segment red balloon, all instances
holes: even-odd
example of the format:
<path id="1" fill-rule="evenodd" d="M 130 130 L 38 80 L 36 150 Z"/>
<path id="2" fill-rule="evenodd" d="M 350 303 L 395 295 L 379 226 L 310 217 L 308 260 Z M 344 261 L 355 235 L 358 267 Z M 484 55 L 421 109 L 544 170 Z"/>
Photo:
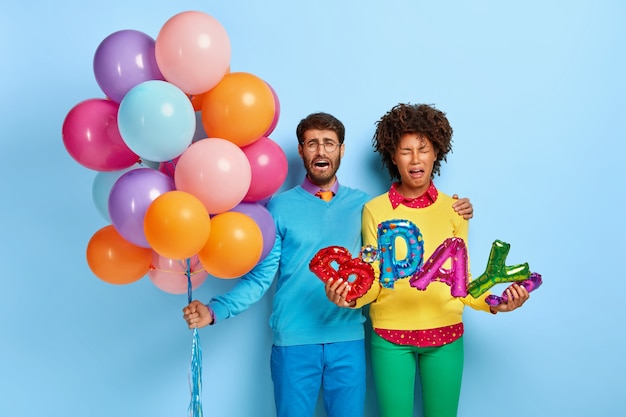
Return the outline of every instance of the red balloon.
<path id="1" fill-rule="evenodd" d="M 370 288 L 374 280 L 374 270 L 371 264 L 365 262 L 358 258 L 354 258 L 339 265 L 339 276 L 345 281 L 351 282 L 346 297 L 346 301 L 350 302 L 364 295 Z M 354 280 L 350 278 L 354 276 Z"/>
<path id="2" fill-rule="evenodd" d="M 364 295 L 370 288 L 374 280 L 374 270 L 371 264 L 365 262 L 359 258 L 352 258 L 350 253 L 347 249 L 337 246 L 332 246 L 322 249 L 312 258 L 309 264 L 309 269 L 319 278 L 324 282 L 331 279 L 335 280 L 340 278 L 350 283 L 346 297 L 346 301 L 350 302 Z M 338 269 L 333 268 L 332 263 L 338 264 Z"/>
<path id="3" fill-rule="evenodd" d="M 309 263 L 309 269 L 324 282 L 325 282 L 332 278 L 334 280 L 339 278 L 338 272 L 332 265 L 333 262 L 340 264 L 348 261 L 351 257 L 350 252 L 345 248 L 338 246 L 330 246 L 319 250 Z"/>

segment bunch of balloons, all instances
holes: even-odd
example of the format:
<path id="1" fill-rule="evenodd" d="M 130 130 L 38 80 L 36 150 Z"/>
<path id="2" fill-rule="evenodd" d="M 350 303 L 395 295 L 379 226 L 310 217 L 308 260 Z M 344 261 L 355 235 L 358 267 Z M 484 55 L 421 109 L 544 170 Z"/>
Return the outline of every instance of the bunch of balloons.
<path id="1" fill-rule="evenodd" d="M 127 284 L 138 280 L 147 274 L 157 287 L 167 292 L 179 294 L 187 292 L 189 277 L 195 289 L 210 275 L 222 279 L 237 278 L 251 270 L 271 250 L 275 237 L 274 223 L 264 204 L 282 185 L 287 175 L 287 159 L 280 146 L 269 138 L 280 117 L 280 105 L 276 92 L 267 82 L 249 72 L 230 72 L 231 48 L 229 38 L 223 26 L 212 16 L 196 11 L 186 11 L 171 17 L 161 28 L 156 38 L 135 30 L 121 30 L 106 37 L 94 53 L 93 68 L 96 81 L 106 97 L 87 99 L 75 105 L 66 116 L 62 129 L 63 142 L 70 156 L 81 165 L 96 172 L 92 193 L 96 209 L 109 224 L 92 235 L 86 250 L 88 266 L 97 277 L 111 284 Z"/>

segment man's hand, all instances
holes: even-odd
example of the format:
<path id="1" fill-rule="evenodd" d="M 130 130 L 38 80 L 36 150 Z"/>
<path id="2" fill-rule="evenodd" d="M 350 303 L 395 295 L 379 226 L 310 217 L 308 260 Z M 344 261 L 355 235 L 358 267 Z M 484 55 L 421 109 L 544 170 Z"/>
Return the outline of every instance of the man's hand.
<path id="1" fill-rule="evenodd" d="M 451 197 L 456 200 L 452 206 L 455 211 L 465 219 L 468 220 L 473 217 L 473 207 L 469 199 L 470 198 L 463 198 L 459 199 L 459 195 L 455 194 Z"/>
<path id="2" fill-rule="evenodd" d="M 335 304 L 340 307 L 353 307 L 356 305 L 356 301 L 353 300 L 352 302 L 348 303 L 346 299 L 350 285 L 348 281 L 343 281 L 340 277 L 336 282 L 331 278 L 326 281 L 325 285 L 325 289 L 328 299 Z"/>
<path id="3" fill-rule="evenodd" d="M 183 317 L 187 323 L 190 330 L 191 329 L 200 327 L 204 327 L 213 323 L 213 319 L 208 307 L 204 304 L 199 301 L 194 300 L 187 306 L 183 308 Z"/>

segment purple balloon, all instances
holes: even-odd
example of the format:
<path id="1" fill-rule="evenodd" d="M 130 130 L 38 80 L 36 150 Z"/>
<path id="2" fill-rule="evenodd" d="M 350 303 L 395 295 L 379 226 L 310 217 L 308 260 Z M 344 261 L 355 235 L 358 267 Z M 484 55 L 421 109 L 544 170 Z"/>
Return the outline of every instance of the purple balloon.
<path id="1" fill-rule="evenodd" d="M 109 195 L 108 206 L 109 216 L 114 227 L 123 238 L 137 246 L 149 248 L 150 246 L 145 236 L 144 229 L 144 220 L 147 209 L 155 199 L 166 192 L 175 190 L 175 185 L 173 180 L 165 174 L 150 168 L 141 168 L 127 172 L 118 179 L 113 186 Z"/>
<path id="2" fill-rule="evenodd" d="M 103 92 L 114 102 L 119 103 L 130 89 L 143 82 L 151 80 L 165 80 L 157 64 L 155 53 L 155 40 L 143 32 L 132 30 L 121 30 L 110 35 L 101 42 L 94 55 L 93 67 L 96 80 Z"/>
<path id="3" fill-rule="evenodd" d="M 239 212 L 247 215 L 255 221 L 261 230 L 263 239 L 263 248 L 259 261 L 265 258 L 274 245 L 276 232 L 274 221 L 269 211 L 262 205 L 255 203 L 242 202 L 229 211 Z"/>
<path id="4" fill-rule="evenodd" d="M 518 285 L 523 286 L 529 293 L 536 289 L 540 287 L 542 283 L 542 278 L 541 274 L 535 272 L 531 272 L 529 278 L 518 283 Z M 501 296 L 499 296 L 492 294 L 488 295 L 485 300 L 488 305 L 492 306 L 496 306 L 502 303 L 508 303 L 508 296 L 505 289 Z"/>

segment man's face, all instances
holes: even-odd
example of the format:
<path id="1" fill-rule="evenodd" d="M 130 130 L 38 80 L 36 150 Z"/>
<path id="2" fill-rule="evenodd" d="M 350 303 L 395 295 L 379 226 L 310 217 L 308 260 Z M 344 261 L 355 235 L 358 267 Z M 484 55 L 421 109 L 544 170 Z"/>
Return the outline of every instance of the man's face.
<path id="1" fill-rule="evenodd" d="M 343 144 L 340 144 L 336 132 L 329 130 L 322 130 L 312 129 L 304 132 L 304 138 L 303 143 L 298 145 L 298 151 L 303 161 L 309 180 L 321 188 L 328 189 L 334 183 L 336 173 L 340 165 L 340 161 L 343 156 L 344 150 Z"/>

